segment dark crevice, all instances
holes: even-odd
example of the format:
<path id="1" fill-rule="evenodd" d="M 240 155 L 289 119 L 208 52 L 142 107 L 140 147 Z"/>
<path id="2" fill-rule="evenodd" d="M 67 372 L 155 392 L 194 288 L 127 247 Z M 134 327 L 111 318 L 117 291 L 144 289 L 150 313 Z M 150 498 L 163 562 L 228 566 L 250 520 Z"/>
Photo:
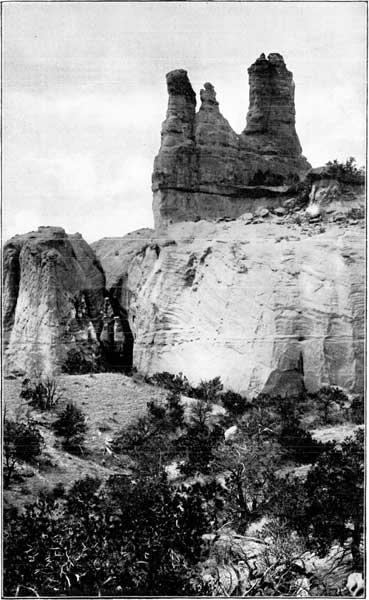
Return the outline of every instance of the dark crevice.
<path id="1" fill-rule="evenodd" d="M 113 312 L 114 316 L 108 326 L 109 343 L 103 345 L 104 357 L 110 368 L 118 370 L 127 373 L 131 372 L 133 364 L 133 357 L 134 337 L 129 324 L 128 313 L 119 303 L 116 297 L 112 293 L 108 294 Z M 117 327 L 122 334 L 123 339 L 117 340 L 115 337 Z"/>

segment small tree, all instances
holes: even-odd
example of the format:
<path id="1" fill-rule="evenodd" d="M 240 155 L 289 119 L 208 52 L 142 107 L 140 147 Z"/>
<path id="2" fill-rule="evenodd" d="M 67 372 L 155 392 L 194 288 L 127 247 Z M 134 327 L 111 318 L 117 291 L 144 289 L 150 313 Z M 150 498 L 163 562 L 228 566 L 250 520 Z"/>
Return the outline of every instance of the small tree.
<path id="1" fill-rule="evenodd" d="M 353 423 L 358 424 L 364 424 L 364 398 L 363 394 L 358 396 L 354 396 L 351 403 L 350 410 L 350 417 Z"/>
<path id="2" fill-rule="evenodd" d="M 243 414 L 252 407 L 251 405 L 245 397 L 235 392 L 229 390 L 221 395 L 221 400 L 224 407 L 232 415 L 236 417 Z"/>
<path id="3" fill-rule="evenodd" d="M 314 396 L 316 399 L 318 406 L 318 410 L 320 411 L 322 420 L 324 425 L 327 425 L 330 421 L 332 412 L 334 408 L 339 409 L 343 409 L 348 401 L 347 395 L 338 387 L 333 387 L 325 386 L 320 389 Z"/>
<path id="4" fill-rule="evenodd" d="M 80 409 L 74 404 L 70 402 L 61 413 L 58 419 L 53 424 L 53 428 L 56 434 L 56 435 L 64 437 L 63 444 L 64 449 L 73 453 L 82 453 L 84 436 L 87 429 L 84 415 L 81 409 Z"/>
<path id="5" fill-rule="evenodd" d="M 22 384 L 22 389 L 20 395 L 22 399 L 26 400 L 29 405 L 40 410 L 50 410 L 56 407 L 63 396 L 55 379 L 51 378 L 42 379 L 40 378 L 33 381 L 29 379 L 25 379 Z"/>
<path id="6" fill-rule="evenodd" d="M 197 398 L 203 400 L 214 402 L 217 398 L 223 389 L 223 385 L 219 376 L 211 380 L 203 381 L 200 382 L 199 386 L 193 389 L 193 395 Z"/>
<path id="7" fill-rule="evenodd" d="M 321 552 L 327 551 L 333 542 L 338 541 L 343 544 L 347 539 L 351 539 L 351 548 L 354 570 L 361 570 L 362 562 L 360 547 L 364 524 L 364 433 L 361 428 L 353 437 L 347 438 L 340 445 L 336 444 L 330 447 L 318 460 L 313 469 L 309 471 L 305 486 L 309 500 L 306 515 L 316 545 Z"/>
<path id="8" fill-rule="evenodd" d="M 269 498 L 269 489 L 280 460 L 280 448 L 271 435 L 260 437 L 258 434 L 245 437 L 241 436 L 231 442 L 225 442 L 219 445 L 213 452 L 212 471 L 216 474 L 225 474 L 228 493 L 228 504 L 229 516 L 234 519 L 237 529 L 244 530 L 247 525 L 255 519 L 260 518 Z"/>
<path id="9" fill-rule="evenodd" d="M 354 437 L 347 438 L 341 443 L 326 443 L 326 450 L 319 457 L 316 463 L 309 471 L 305 482 L 286 478 L 275 482 L 269 501 L 269 512 L 289 523 L 306 539 L 308 546 L 322 556 L 326 555 L 334 542 L 342 545 L 350 540 L 354 571 L 362 569 L 362 561 L 360 547 L 364 524 L 364 435 L 363 430 L 359 430 Z"/>
<path id="10" fill-rule="evenodd" d="M 202 400 L 198 400 L 192 408 L 190 416 L 190 422 L 186 425 L 185 432 L 177 442 L 178 450 L 185 455 L 185 462 L 180 469 L 186 474 L 192 474 L 196 472 L 207 473 L 213 456 L 213 451 L 223 437 L 223 429 L 218 423 L 212 424 L 210 418 L 212 411 L 212 404 L 208 401 Z"/>
<path id="11" fill-rule="evenodd" d="M 4 426 L 4 456 L 5 462 L 4 483 L 5 487 L 9 486 L 11 479 L 15 472 L 17 463 L 22 462 L 28 462 L 32 463 L 35 458 L 41 454 L 43 442 L 43 438 L 36 426 L 31 420 L 25 423 L 5 419 Z"/>

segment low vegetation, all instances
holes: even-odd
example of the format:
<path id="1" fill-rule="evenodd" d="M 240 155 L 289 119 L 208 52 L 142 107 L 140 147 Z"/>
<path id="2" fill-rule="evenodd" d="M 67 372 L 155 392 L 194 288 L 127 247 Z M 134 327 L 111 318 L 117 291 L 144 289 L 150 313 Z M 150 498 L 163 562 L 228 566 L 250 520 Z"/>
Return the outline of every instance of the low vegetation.
<path id="1" fill-rule="evenodd" d="M 84 477 L 67 489 L 61 485 L 41 491 L 35 499 L 19 510 L 7 507 L 4 522 L 4 591 L 8 596 L 107 595 L 116 596 L 137 595 L 248 595 L 300 595 L 308 589 L 311 595 L 333 595 L 332 584 L 306 567 L 303 558 L 310 552 L 326 557 L 335 543 L 350 550 L 351 570 L 362 571 L 363 499 L 363 463 L 364 441 L 362 428 L 342 442 L 318 443 L 307 425 L 326 427 L 346 418 L 359 425 L 363 420 L 363 397 L 357 396 L 351 400 L 338 388 L 326 387 L 313 394 L 304 393 L 290 399 L 261 394 L 250 400 L 239 394 L 225 390 L 219 377 L 192 387 L 182 374 L 158 373 L 150 378 L 150 383 L 165 386 L 168 391 L 165 401 L 148 401 L 146 411 L 114 434 L 110 446 L 117 469 L 114 475 L 102 477 Z M 5 420 L 4 451 L 6 485 L 15 485 L 14 473 L 23 462 L 31 463 L 42 453 L 43 441 L 35 423 L 28 417 L 21 422 Z M 50 425 L 67 452 L 84 456 L 90 450 L 86 445 L 87 424 L 83 413 L 75 404 L 66 400 Z M 249 563 L 247 543 L 254 538 L 258 545 L 257 564 Z M 305 470 L 303 476 L 295 475 L 301 464 Z M 260 524 L 251 539 L 249 529 Z M 345 595 L 343 583 L 335 593 Z"/>
<path id="2" fill-rule="evenodd" d="M 354 184 L 363 184 L 365 180 L 365 172 L 364 167 L 357 167 L 356 160 L 354 157 L 350 157 L 344 162 L 340 162 L 336 160 L 330 161 L 326 164 L 327 172 L 329 176 L 345 183 Z"/>

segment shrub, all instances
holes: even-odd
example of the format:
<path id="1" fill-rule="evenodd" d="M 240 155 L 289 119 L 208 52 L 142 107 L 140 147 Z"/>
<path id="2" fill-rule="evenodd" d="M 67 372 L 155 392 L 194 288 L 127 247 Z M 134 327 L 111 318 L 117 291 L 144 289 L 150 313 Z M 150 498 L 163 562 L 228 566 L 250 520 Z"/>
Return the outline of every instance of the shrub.
<path id="1" fill-rule="evenodd" d="M 63 444 L 63 448 L 68 451 L 77 454 L 83 452 L 83 445 L 84 435 L 87 429 L 83 412 L 76 406 L 72 403 L 68 403 L 65 408 L 61 413 L 59 417 L 53 424 L 53 428 L 56 434 L 56 435 L 64 437 Z"/>
<path id="2" fill-rule="evenodd" d="M 28 595 L 31 588 L 35 596 L 91 596 L 172 595 L 183 595 L 191 592 L 192 582 L 202 551 L 202 535 L 209 529 L 210 523 L 200 486 L 172 490 L 164 476 L 154 478 L 136 477 L 132 482 L 126 477 L 113 477 L 103 486 L 99 480 L 89 478 L 76 482 L 62 502 L 51 495 L 40 495 L 32 505 L 27 505 L 22 513 L 11 511 L 7 515 L 4 537 L 4 588 L 6 595 Z"/>
<path id="3" fill-rule="evenodd" d="M 176 393 L 188 395 L 191 391 L 191 387 L 186 377 L 181 373 L 177 375 L 167 372 L 160 372 L 146 378 L 147 383 L 163 387 L 171 391 Z"/>
<path id="4" fill-rule="evenodd" d="M 4 426 L 4 454 L 5 464 L 4 481 L 5 487 L 9 486 L 11 478 L 14 474 L 18 462 L 28 462 L 32 463 L 35 458 L 41 454 L 44 439 L 32 420 L 25 423 L 5 419 Z"/>
<path id="5" fill-rule="evenodd" d="M 336 160 L 330 161 L 326 164 L 327 169 L 327 173 L 329 176 L 345 183 L 363 184 L 365 180 L 364 167 L 358 168 L 356 165 L 356 159 L 353 157 L 349 157 L 344 164 Z"/>
<path id="6" fill-rule="evenodd" d="M 82 350 L 73 348 L 68 351 L 66 359 L 62 367 L 62 372 L 69 374 L 86 374 L 100 372 L 106 370 L 106 365 L 100 350 L 97 350 L 92 356 L 90 351 L 87 357 Z"/>
<path id="7" fill-rule="evenodd" d="M 340 388 L 331 386 L 325 386 L 310 396 L 316 403 L 323 424 L 326 425 L 331 422 L 334 416 L 342 417 L 342 410 L 348 402 L 348 398 L 344 392 Z"/>
<path id="8" fill-rule="evenodd" d="M 192 388 L 192 397 L 202 400 L 208 401 L 215 402 L 217 398 L 220 394 L 223 389 L 223 385 L 219 376 L 211 380 L 203 381 L 200 382 L 199 386 Z"/>
<path id="9" fill-rule="evenodd" d="M 221 400 L 222 404 L 226 410 L 234 416 L 238 416 L 243 414 L 250 409 L 252 405 L 246 398 L 239 394 L 229 390 L 221 395 Z"/>
<path id="10" fill-rule="evenodd" d="M 359 571 L 363 568 L 360 547 L 364 521 L 364 430 L 359 430 L 354 437 L 346 438 L 342 443 L 329 443 L 318 458 L 315 465 L 309 470 L 306 480 L 303 482 L 286 478 L 277 482 L 270 497 L 269 508 L 272 513 L 286 521 L 300 534 L 304 536 L 309 547 L 323 557 L 329 551 L 333 543 L 337 542 L 342 545 L 350 541 L 353 561 L 353 569 Z"/>
<path id="11" fill-rule="evenodd" d="M 353 423 L 358 424 L 364 424 L 364 395 L 360 395 L 353 397 L 350 408 L 350 417 Z"/>
<path id="12" fill-rule="evenodd" d="M 310 432 L 304 430 L 297 422 L 291 423 L 283 427 L 279 436 L 278 440 L 282 447 L 286 449 L 289 457 L 299 463 L 306 464 L 315 463 L 325 448 L 325 445 L 317 441 L 311 436 Z"/>
<path id="13" fill-rule="evenodd" d="M 63 396 L 55 379 L 51 378 L 47 378 L 45 379 L 39 379 L 32 381 L 29 379 L 25 379 L 22 384 L 22 389 L 20 394 L 21 398 L 27 401 L 29 405 L 40 410 L 45 411 L 55 408 Z"/>

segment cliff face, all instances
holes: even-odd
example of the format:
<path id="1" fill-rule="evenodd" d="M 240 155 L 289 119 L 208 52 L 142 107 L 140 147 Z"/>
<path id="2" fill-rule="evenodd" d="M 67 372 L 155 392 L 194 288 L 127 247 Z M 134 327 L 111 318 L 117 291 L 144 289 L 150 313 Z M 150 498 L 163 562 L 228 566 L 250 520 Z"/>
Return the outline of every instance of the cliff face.
<path id="1" fill-rule="evenodd" d="M 83 350 L 85 356 L 92 357 L 99 347 L 98 339 L 102 326 L 102 314 L 105 285 L 105 276 L 95 254 L 79 234 L 68 236 L 62 228 L 52 227 L 40 227 L 37 232 L 16 236 L 7 242 L 4 248 L 3 314 L 4 318 L 4 357 L 6 370 L 30 373 L 34 372 L 50 374 L 61 367 L 71 349 Z"/>
<path id="2" fill-rule="evenodd" d="M 278 393 L 297 392 L 303 384 L 311 392 L 324 385 L 337 385 L 350 392 L 363 391 L 364 255 L 364 224 L 348 218 L 346 223 L 332 222 L 325 228 L 321 224 L 302 227 L 280 217 L 269 215 L 262 224 L 259 219 L 241 218 L 236 221 L 214 224 L 205 221 L 172 225 L 167 233 L 171 239 L 160 240 L 156 248 L 148 247 L 133 258 L 128 269 L 125 292 L 121 295 L 135 339 L 133 361 L 138 370 L 151 374 L 158 371 L 183 372 L 194 382 L 220 375 L 226 386 L 249 394 L 271 390 Z"/>
<path id="3" fill-rule="evenodd" d="M 221 115 L 214 88 L 210 83 L 206 83 L 200 93 L 201 106 L 196 114 L 196 97 L 185 70 L 171 71 L 167 76 L 167 85 L 169 97 L 167 115 L 162 127 L 161 145 L 159 153 L 155 160 L 152 184 L 154 194 L 153 207 L 156 230 L 163 229 L 171 222 L 204 218 L 213 220 L 223 216 L 236 217 L 254 207 L 255 186 L 271 186 L 280 188 L 273 195 L 283 194 L 287 189 L 280 189 L 297 181 L 308 171 L 310 165 L 302 155 L 295 127 L 294 85 L 292 77 L 279 54 L 270 54 L 267 60 L 263 54 L 249 69 L 250 101 L 246 129 L 239 136 L 234 132 L 226 119 Z M 259 188 L 257 192 L 258 196 L 263 195 Z M 265 188 L 264 197 L 269 195 Z"/>

